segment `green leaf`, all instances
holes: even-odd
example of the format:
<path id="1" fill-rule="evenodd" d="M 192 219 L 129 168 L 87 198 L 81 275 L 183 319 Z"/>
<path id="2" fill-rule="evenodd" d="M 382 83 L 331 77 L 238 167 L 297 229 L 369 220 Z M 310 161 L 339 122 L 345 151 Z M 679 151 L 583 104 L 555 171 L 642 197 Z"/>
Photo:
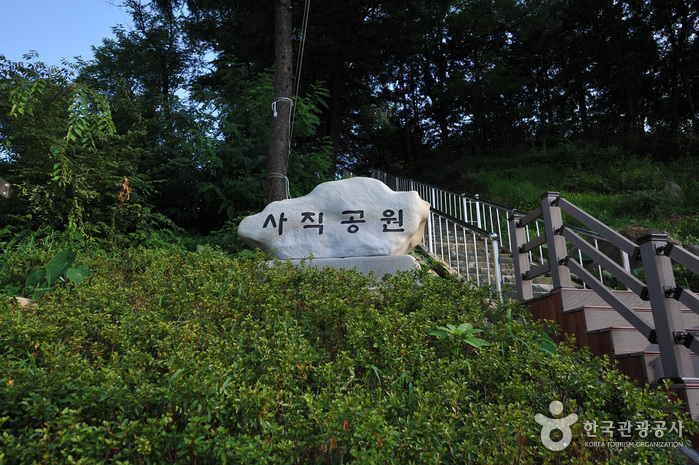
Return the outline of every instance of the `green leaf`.
<path id="1" fill-rule="evenodd" d="M 237 256 L 243 258 L 254 258 L 256 255 L 257 254 L 253 251 L 248 249 L 245 249 L 238 253 Z"/>
<path id="2" fill-rule="evenodd" d="M 491 345 L 490 342 L 484 340 L 479 338 L 473 337 L 466 337 L 468 338 L 464 338 L 464 342 L 476 348 L 482 348 L 482 347 Z"/>
<path id="3" fill-rule="evenodd" d="M 80 271 L 83 276 L 84 277 L 88 277 L 91 275 L 91 271 L 90 270 L 86 265 L 82 264 L 80 265 L 79 265 L 77 269 Z"/>
<path id="4" fill-rule="evenodd" d="M 457 327 L 457 331 L 464 332 L 469 331 L 467 330 L 473 329 L 473 327 L 471 323 L 463 323 Z"/>
<path id="5" fill-rule="evenodd" d="M 438 337 L 445 337 L 449 334 L 447 332 L 440 329 L 438 329 L 428 330 L 427 334 L 430 335 Z"/>
<path id="6" fill-rule="evenodd" d="M 558 349 L 556 343 L 552 339 L 547 333 L 543 333 L 539 347 L 541 351 L 547 353 L 551 355 L 558 355 Z"/>
<path id="7" fill-rule="evenodd" d="M 19 286 L 14 286 L 7 284 L 3 292 L 7 295 L 14 297 L 21 296 L 21 287 Z"/>
<path id="8" fill-rule="evenodd" d="M 79 284 L 87 277 L 91 274 L 90 270 L 85 265 L 81 265 L 76 268 L 70 268 L 66 271 L 66 275 L 70 281 L 77 285 Z"/>
<path id="9" fill-rule="evenodd" d="M 67 271 L 74 261 L 77 255 L 77 252 L 64 249 L 54 256 L 48 264 L 46 268 L 46 276 L 49 286 L 52 286 L 55 281 Z"/>
<path id="10" fill-rule="evenodd" d="M 455 333 L 458 334 L 463 334 L 468 335 L 481 333 L 484 330 L 473 328 L 472 324 L 470 323 L 463 323 L 457 328 L 456 329 Z"/>
<path id="11" fill-rule="evenodd" d="M 37 271 L 31 275 L 26 279 L 25 286 L 28 287 L 33 287 L 38 286 L 41 282 L 46 276 L 46 272 L 45 268 Z"/>

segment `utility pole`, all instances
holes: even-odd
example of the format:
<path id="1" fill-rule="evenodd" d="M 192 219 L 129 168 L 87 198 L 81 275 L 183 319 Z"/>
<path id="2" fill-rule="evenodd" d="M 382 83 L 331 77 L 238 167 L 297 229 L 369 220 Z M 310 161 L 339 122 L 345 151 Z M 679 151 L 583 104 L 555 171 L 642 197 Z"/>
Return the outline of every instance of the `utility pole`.
<path id="1" fill-rule="evenodd" d="M 275 67 L 273 115 L 270 130 L 270 140 L 267 163 L 267 173 L 266 182 L 268 204 L 273 201 L 287 199 L 287 177 L 288 159 L 290 147 L 290 131 L 292 104 L 293 81 L 292 64 L 293 60 L 292 41 L 292 19 L 291 0 L 275 0 Z"/>

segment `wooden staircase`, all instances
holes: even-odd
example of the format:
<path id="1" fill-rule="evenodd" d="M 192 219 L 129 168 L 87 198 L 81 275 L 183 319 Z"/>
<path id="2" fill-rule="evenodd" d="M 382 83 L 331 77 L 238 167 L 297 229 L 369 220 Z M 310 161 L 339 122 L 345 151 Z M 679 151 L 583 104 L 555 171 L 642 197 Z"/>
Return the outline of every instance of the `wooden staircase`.
<path id="1" fill-rule="evenodd" d="M 560 327 L 562 333 L 553 338 L 558 343 L 569 335 L 574 335 L 579 348 L 589 347 L 594 356 L 608 356 L 610 360 L 617 362 L 620 370 L 640 385 L 658 386 L 662 383 L 663 369 L 658 344 L 651 343 L 623 317 L 603 301 L 594 291 L 587 289 L 560 288 L 543 297 L 535 298 L 527 302 L 534 318 L 555 321 Z M 686 405 L 693 420 L 699 422 L 699 379 L 689 381 L 686 378 L 684 383 L 669 386 Z M 651 309 L 648 302 L 642 300 L 631 291 L 613 291 L 614 295 L 631 307 L 636 314 L 652 326 L 654 325 Z M 683 306 L 682 313 L 685 331 L 699 338 L 699 315 Z M 699 355 L 692 353 L 691 359 L 696 373 L 699 373 Z"/>

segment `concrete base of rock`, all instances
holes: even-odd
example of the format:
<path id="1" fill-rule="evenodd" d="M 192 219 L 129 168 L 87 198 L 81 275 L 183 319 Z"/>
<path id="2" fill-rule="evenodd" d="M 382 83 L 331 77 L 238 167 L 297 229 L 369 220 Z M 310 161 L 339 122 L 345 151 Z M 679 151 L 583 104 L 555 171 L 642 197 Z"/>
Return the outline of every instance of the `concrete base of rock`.
<path id="1" fill-rule="evenodd" d="M 330 267 L 344 269 L 356 269 L 357 272 L 367 275 L 372 271 L 378 278 L 382 278 L 385 274 L 389 274 L 393 275 L 401 271 L 409 271 L 415 269 L 419 269 L 419 265 L 416 259 L 410 255 L 393 255 L 391 256 L 378 256 L 358 257 L 336 258 L 319 258 L 300 260 L 290 260 L 290 262 L 296 265 L 313 266 L 321 268 Z"/>

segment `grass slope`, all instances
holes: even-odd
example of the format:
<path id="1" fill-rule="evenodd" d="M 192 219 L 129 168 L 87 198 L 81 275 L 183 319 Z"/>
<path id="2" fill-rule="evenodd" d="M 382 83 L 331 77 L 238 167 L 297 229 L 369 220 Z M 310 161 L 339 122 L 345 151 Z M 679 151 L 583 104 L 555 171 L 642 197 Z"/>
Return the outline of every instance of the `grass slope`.
<path id="1" fill-rule="evenodd" d="M 666 230 L 684 241 L 699 244 L 699 161 L 694 155 L 672 161 L 660 162 L 628 154 L 617 148 L 601 148 L 591 144 L 567 142 L 547 151 L 535 151 L 506 155 L 476 156 L 416 167 L 414 177 L 418 180 L 435 184 L 453 191 L 471 195 L 479 193 L 483 199 L 528 212 L 537 206 L 541 195 L 548 191 L 556 191 L 609 226 L 618 228 L 635 225 Z M 679 196 L 669 188 L 669 181 L 683 189 Z"/>
<path id="2" fill-rule="evenodd" d="M 511 463 L 684 463 L 675 449 L 591 447 L 585 442 L 619 440 L 607 437 L 588 438 L 584 426 L 606 422 L 684 422 L 684 439 L 666 431 L 662 441 L 685 441 L 696 428 L 662 390 L 640 389 L 601 360 L 564 346 L 552 351 L 543 325 L 531 321 L 521 305 L 493 303 L 488 290 L 475 290 L 457 281 L 408 274 L 378 282 L 347 271 L 306 271 L 286 265 L 267 267 L 265 257 L 235 258 L 204 246 L 194 253 L 179 249 L 130 249 L 112 255 L 97 251 L 78 256 L 77 264 L 87 264 L 93 274 L 79 285 L 61 284 L 31 307 L 18 307 L 11 298 L 0 297 L 0 463 L 197 463 L 360 463 L 364 464 Z M 564 404 L 564 415 L 574 412 L 580 417 L 572 428 L 572 443 L 558 453 L 543 447 L 535 413 L 549 414 L 549 405 L 555 398 Z M 437 328 L 467 322 L 482 330 L 477 336 L 489 344 L 476 349 L 466 335 L 433 332 Z M 32 272 L 33 254 L 16 252 L 12 266 Z M 638 430 L 630 440 L 643 440 Z"/>

